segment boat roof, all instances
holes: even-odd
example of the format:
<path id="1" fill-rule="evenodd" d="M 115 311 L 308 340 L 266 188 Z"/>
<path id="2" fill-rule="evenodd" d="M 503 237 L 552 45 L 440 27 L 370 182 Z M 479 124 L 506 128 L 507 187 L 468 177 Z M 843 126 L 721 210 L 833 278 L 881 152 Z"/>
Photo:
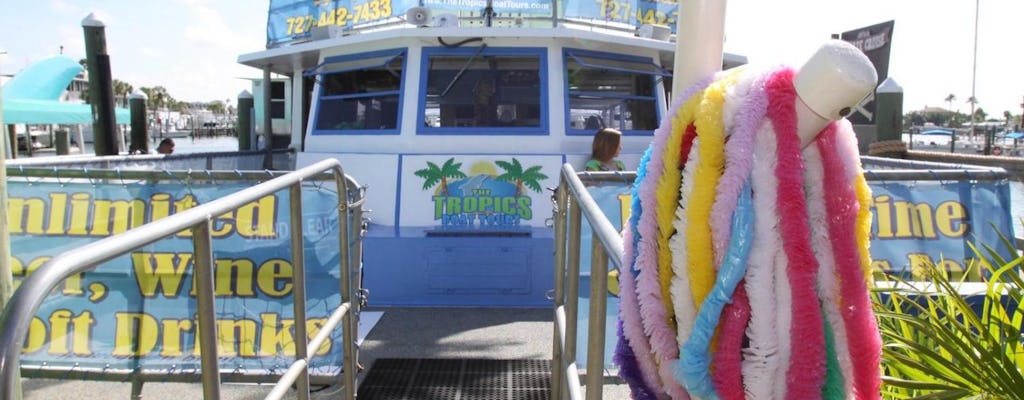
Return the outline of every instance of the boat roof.
<path id="1" fill-rule="evenodd" d="M 610 46 L 619 48 L 630 47 L 655 50 L 659 53 L 662 65 L 672 65 L 676 47 L 675 41 L 641 37 L 628 30 L 603 28 L 589 24 L 574 24 L 564 23 L 557 26 L 543 28 L 472 27 L 417 27 L 403 23 L 354 31 L 348 34 L 303 42 L 240 55 L 237 62 L 259 69 L 269 68 L 272 73 L 290 76 L 296 71 L 313 68 L 320 62 L 321 52 L 341 47 L 354 48 L 370 46 L 381 41 L 422 40 L 432 43 L 439 38 L 450 43 L 469 38 L 552 39 L 566 41 L 578 46 L 596 49 L 603 49 Z M 724 67 L 730 67 L 744 64 L 748 61 L 745 56 L 726 53 L 722 56 Z"/>

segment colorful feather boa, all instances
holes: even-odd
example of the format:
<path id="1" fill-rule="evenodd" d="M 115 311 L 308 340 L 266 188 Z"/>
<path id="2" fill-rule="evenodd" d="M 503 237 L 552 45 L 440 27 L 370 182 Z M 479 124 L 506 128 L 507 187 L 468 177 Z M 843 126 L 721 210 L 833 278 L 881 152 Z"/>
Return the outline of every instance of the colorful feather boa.
<path id="1" fill-rule="evenodd" d="M 711 270 L 711 278 L 714 284 L 699 310 L 692 330 L 680 351 L 680 363 L 676 378 L 685 382 L 688 390 L 697 398 L 718 398 L 710 373 L 713 339 L 722 311 L 745 274 L 751 241 L 753 211 L 751 207 L 749 180 L 754 133 L 764 115 L 767 103 L 763 90 L 763 73 L 759 71 L 746 71 L 736 78 L 735 84 L 726 87 L 722 94 L 721 124 L 729 138 L 723 149 L 704 149 L 722 153 L 721 162 L 701 163 L 702 173 L 712 175 L 717 179 L 717 188 L 706 195 L 714 196 L 714 204 L 707 207 L 708 217 L 705 224 L 712 232 L 710 242 L 714 260 L 705 260 L 718 270 L 717 283 Z M 716 243 L 723 240 L 729 242 L 730 231 L 735 233 L 728 247 Z M 739 357 L 732 371 L 739 380 Z M 738 344 L 743 340 L 734 333 L 730 340 Z M 731 216 L 733 228 L 729 227 L 728 216 Z M 722 175 L 718 179 L 719 171 L 723 169 Z M 697 246 L 710 244 L 706 241 Z"/>
<path id="2" fill-rule="evenodd" d="M 650 157 L 644 165 L 646 172 L 645 179 L 637 182 L 634 199 L 639 199 L 641 213 L 636 223 L 630 226 L 638 237 L 635 254 L 637 258 L 631 264 L 639 272 L 636 293 L 639 315 L 645 337 L 629 340 L 647 340 L 650 347 L 650 354 L 658 367 L 656 373 L 661 379 L 661 392 L 669 394 L 673 399 L 688 399 L 688 395 L 679 383 L 674 380 L 670 369 L 674 360 L 678 358 L 678 346 L 665 302 L 669 300 L 668 295 L 663 295 L 659 276 L 671 274 L 661 272 L 659 245 L 667 239 L 658 223 L 664 212 L 659 209 L 660 201 L 658 194 L 666 192 L 658 187 L 664 174 L 666 157 L 670 160 L 668 169 L 677 169 L 678 155 L 682 133 L 675 129 L 679 120 L 692 120 L 692 112 L 688 112 L 685 104 L 705 87 L 712 80 L 708 78 L 692 86 L 676 100 L 675 113 L 664 120 L 657 130 L 649 150 Z M 642 357 L 638 351 L 637 358 Z"/>
<path id="3" fill-rule="evenodd" d="M 615 355 L 635 398 L 687 398 L 688 394 L 678 382 L 683 382 L 696 399 L 877 399 L 880 395 L 880 340 L 868 300 L 869 271 L 870 194 L 860 168 L 855 137 L 847 121 L 832 122 L 808 148 L 800 149 L 792 69 L 720 74 L 713 83 L 702 82 L 677 99 L 672 117 L 662 123 L 641 163 L 633 193 L 632 214 L 624 234 L 623 264 L 634 268 L 620 273 L 620 342 Z"/>

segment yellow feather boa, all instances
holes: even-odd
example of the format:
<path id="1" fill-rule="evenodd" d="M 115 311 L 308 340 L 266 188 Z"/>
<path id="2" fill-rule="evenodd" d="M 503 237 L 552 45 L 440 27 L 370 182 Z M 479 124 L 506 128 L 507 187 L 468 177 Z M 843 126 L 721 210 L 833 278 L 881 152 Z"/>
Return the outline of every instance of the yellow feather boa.
<path id="1" fill-rule="evenodd" d="M 656 188 L 655 195 L 657 201 L 655 213 L 659 234 L 657 238 L 658 262 L 658 275 L 662 300 L 667 310 L 673 310 L 670 291 L 671 279 L 673 275 L 672 268 L 672 255 L 668 242 L 674 232 L 672 224 L 675 218 L 675 211 L 679 199 L 680 177 L 680 150 L 684 134 L 688 125 L 693 122 L 702 94 L 698 92 L 686 100 L 680 108 L 672 122 L 672 130 L 667 140 L 663 160 L 663 173 L 660 181 Z M 673 313 L 668 312 L 669 323 L 673 331 L 676 329 Z"/>
<path id="2" fill-rule="evenodd" d="M 734 84 L 739 74 L 737 70 L 710 85 L 705 91 L 695 123 L 699 137 L 698 145 L 699 155 L 695 173 L 695 180 L 686 210 L 688 222 L 686 235 L 687 241 L 687 265 L 694 304 L 698 309 L 716 281 L 710 222 L 710 217 L 720 176 L 724 168 L 725 158 L 724 154 L 725 136 L 722 114 L 725 90 Z"/>

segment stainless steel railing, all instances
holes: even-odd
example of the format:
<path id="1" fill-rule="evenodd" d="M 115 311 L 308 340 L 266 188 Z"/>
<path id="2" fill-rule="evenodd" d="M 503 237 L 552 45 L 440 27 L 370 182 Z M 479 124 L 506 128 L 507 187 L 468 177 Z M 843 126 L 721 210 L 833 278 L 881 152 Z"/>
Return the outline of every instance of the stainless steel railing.
<path id="1" fill-rule="evenodd" d="M 571 165 L 564 164 L 561 171 L 558 188 L 555 194 L 554 240 L 555 246 L 554 330 L 551 398 L 579 400 L 583 398 L 576 358 L 576 345 L 580 266 L 580 234 L 582 217 L 586 217 L 592 228 L 592 233 L 586 376 L 586 400 L 598 400 L 602 398 L 607 297 L 606 293 L 608 264 L 609 259 L 617 270 L 620 266 L 623 247 L 622 238 L 593 199 Z M 635 172 L 601 172 L 597 173 L 584 173 L 588 181 L 631 182 L 636 178 Z"/>
<path id="2" fill-rule="evenodd" d="M 217 361 L 217 337 L 214 306 L 213 273 L 214 262 L 210 231 L 212 218 L 288 187 L 292 204 L 301 204 L 301 183 L 326 171 L 332 171 L 339 198 L 339 243 L 341 278 L 341 303 L 311 343 L 296 342 L 296 360 L 278 385 L 287 388 L 296 382 L 299 399 L 309 399 L 308 361 L 312 355 L 307 349 L 317 349 L 331 331 L 341 322 L 343 339 L 343 381 L 346 400 L 354 400 L 356 366 L 354 334 L 358 326 L 354 316 L 360 302 L 353 300 L 352 258 L 350 254 L 350 231 L 348 214 L 352 213 L 355 221 L 361 221 L 362 196 L 349 204 L 350 183 L 337 159 L 328 159 L 188 210 L 58 255 L 50 260 L 22 282 L 0 317 L 0 399 L 13 398 L 20 383 L 17 376 L 21 351 L 31 320 L 46 296 L 66 278 L 94 269 L 99 264 L 187 229 L 193 230 L 194 265 L 197 285 L 198 342 L 201 348 L 210 350 L 200 353 L 203 394 L 205 399 L 220 399 L 220 373 Z M 295 227 L 291 243 L 295 278 L 293 289 L 296 337 L 305 337 L 305 296 L 301 207 L 291 207 L 291 222 Z M 280 390 L 276 387 L 268 398 L 275 396 Z"/>

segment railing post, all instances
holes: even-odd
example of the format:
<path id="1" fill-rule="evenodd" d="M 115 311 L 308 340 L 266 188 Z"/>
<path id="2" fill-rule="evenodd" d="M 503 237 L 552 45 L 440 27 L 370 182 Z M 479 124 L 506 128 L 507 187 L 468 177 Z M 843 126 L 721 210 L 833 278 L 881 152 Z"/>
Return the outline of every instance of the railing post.
<path id="1" fill-rule="evenodd" d="M 308 359 L 307 353 L 308 337 L 306 325 L 306 294 L 303 235 L 301 180 L 290 187 L 290 206 L 291 244 L 293 271 L 293 310 L 295 322 L 295 359 Z M 309 378 L 308 367 L 302 371 L 296 381 L 298 400 L 309 400 Z"/>
<path id="2" fill-rule="evenodd" d="M 198 310 L 198 335 L 200 348 L 201 370 L 204 400 L 220 400 L 220 380 L 218 360 L 218 338 L 214 302 L 214 260 L 211 242 L 211 219 L 206 220 L 193 226 L 193 241 L 194 251 L 193 264 L 198 290 L 197 296 Z"/>
<path id="3" fill-rule="evenodd" d="M 568 241 L 566 297 L 567 301 L 566 310 L 567 318 L 566 334 L 567 340 L 564 356 L 573 361 L 577 360 L 577 342 L 579 303 L 580 264 L 582 212 L 577 199 L 570 195 L 567 200 L 568 208 Z"/>
<path id="4" fill-rule="evenodd" d="M 586 399 L 591 400 L 602 400 L 603 390 L 604 348 L 605 339 L 607 298 L 606 290 L 607 286 L 607 272 L 608 256 L 596 233 L 592 240 L 590 282 L 589 327 L 586 381 Z"/>
<path id="5" fill-rule="evenodd" d="M 569 189 L 566 183 L 566 176 L 564 170 L 560 175 L 559 184 L 555 193 L 554 238 L 554 282 L 553 297 L 555 314 L 553 328 L 552 364 L 551 395 L 553 399 L 562 399 L 562 385 L 564 377 L 564 358 L 561 339 L 561 326 L 557 323 L 559 307 L 563 306 L 565 301 L 564 290 L 566 257 L 566 213 L 568 194 Z"/>
<path id="6" fill-rule="evenodd" d="M 348 186 L 343 172 L 340 167 L 335 167 L 333 171 L 338 193 L 339 227 L 339 258 L 341 270 L 341 304 L 349 303 L 352 308 L 344 315 L 342 324 L 343 356 L 343 370 L 344 400 L 355 400 L 355 377 L 357 365 L 355 355 L 355 330 L 359 329 L 355 317 L 357 305 L 352 301 L 353 295 L 351 274 L 350 243 L 350 231 L 348 199 Z"/>

